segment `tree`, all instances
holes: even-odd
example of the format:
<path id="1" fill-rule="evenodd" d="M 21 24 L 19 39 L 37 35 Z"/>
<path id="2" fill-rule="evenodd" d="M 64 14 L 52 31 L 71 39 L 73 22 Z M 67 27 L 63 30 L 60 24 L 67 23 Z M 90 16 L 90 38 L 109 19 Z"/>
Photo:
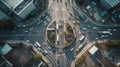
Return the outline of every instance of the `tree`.
<path id="1" fill-rule="evenodd" d="M 0 20 L 0 28 L 3 28 L 10 29 L 10 30 L 15 28 L 15 24 L 10 20 Z"/>

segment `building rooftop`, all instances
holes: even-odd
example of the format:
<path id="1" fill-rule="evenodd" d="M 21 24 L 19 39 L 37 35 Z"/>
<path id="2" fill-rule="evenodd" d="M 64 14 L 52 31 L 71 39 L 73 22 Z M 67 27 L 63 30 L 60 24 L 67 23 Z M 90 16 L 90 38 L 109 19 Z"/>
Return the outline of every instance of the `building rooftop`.
<path id="1" fill-rule="evenodd" d="M 101 4 L 102 2 L 104 6 L 105 4 L 105 8 L 106 7 L 109 9 L 116 6 L 119 2 L 120 4 L 120 0 L 101 0 Z"/>
<path id="2" fill-rule="evenodd" d="M 93 46 L 89 51 L 89 53 L 93 55 L 94 53 L 95 55 L 95 52 L 99 49 L 95 46 Z"/>
<path id="3" fill-rule="evenodd" d="M 14 10 L 16 13 L 19 13 L 22 9 L 26 7 L 26 5 L 27 5 L 31 2 L 33 1 L 31 0 L 25 0 L 17 6 Z"/>
<path id="4" fill-rule="evenodd" d="M 2 2 L 4 2 L 9 8 L 14 9 L 21 3 L 25 0 L 2 0 Z"/>
<path id="5" fill-rule="evenodd" d="M 11 50 L 13 49 L 7 44 L 5 44 L 0 50 L 0 54 L 5 55 Z"/>
<path id="6" fill-rule="evenodd" d="M 4 14 L 0 9 L 0 19 L 2 19 L 8 16 L 5 15 L 7 14 Z"/>

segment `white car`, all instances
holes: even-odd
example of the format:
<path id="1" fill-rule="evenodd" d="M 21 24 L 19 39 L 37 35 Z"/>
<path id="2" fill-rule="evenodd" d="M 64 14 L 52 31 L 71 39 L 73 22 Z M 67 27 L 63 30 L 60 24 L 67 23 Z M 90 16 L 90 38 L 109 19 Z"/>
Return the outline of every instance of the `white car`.
<path id="1" fill-rule="evenodd" d="M 35 28 L 30 28 L 30 30 L 33 30 Z"/>
<path id="2" fill-rule="evenodd" d="M 48 54 L 47 50 L 44 50 L 45 53 Z"/>
<path id="3" fill-rule="evenodd" d="M 27 30 L 23 32 L 25 33 L 29 32 L 27 31 Z"/>
<path id="4" fill-rule="evenodd" d="M 50 22 L 50 18 L 46 19 L 49 21 L 47 22 Z"/>
<path id="5" fill-rule="evenodd" d="M 44 21 L 44 25 L 47 25 L 47 23 L 48 22 Z"/>
<path id="6" fill-rule="evenodd" d="M 113 29 L 113 31 L 116 31 L 116 29 Z"/>
<path id="7" fill-rule="evenodd" d="M 97 40 L 98 40 L 98 38 L 94 38 Z"/>
<path id="8" fill-rule="evenodd" d="M 42 48 L 38 47 L 38 50 L 41 51 L 41 49 Z"/>
<path id="9" fill-rule="evenodd" d="M 83 28 L 83 30 L 86 30 L 86 28 Z"/>
<path id="10" fill-rule="evenodd" d="M 49 16 L 44 17 L 47 19 L 48 17 Z"/>
<path id="11" fill-rule="evenodd" d="M 44 41 L 43 44 L 44 45 L 46 46 L 47 45 Z"/>
<path id="12" fill-rule="evenodd" d="M 26 42 L 30 42 L 30 40 L 26 40 Z"/>
<path id="13" fill-rule="evenodd" d="M 87 23 L 87 20 L 83 21 Z"/>
<path id="14" fill-rule="evenodd" d="M 73 48 L 69 49 L 72 51 L 73 51 Z"/>
<path id="15" fill-rule="evenodd" d="M 15 33 L 15 31 L 12 31 L 12 33 Z"/>
<path id="16" fill-rule="evenodd" d="M 23 27 L 26 27 L 26 25 L 23 25 Z"/>
<path id="17" fill-rule="evenodd" d="M 48 47 L 49 50 L 52 50 L 50 49 L 52 48 Z"/>
<path id="18" fill-rule="evenodd" d="M 93 29 L 97 29 L 97 27 L 93 27 Z"/>
<path id="19" fill-rule="evenodd" d="M 75 21 L 71 21 L 74 23 L 75 23 Z"/>
<path id="20" fill-rule="evenodd" d="M 35 47 L 38 47 L 36 46 L 38 45 L 34 44 Z"/>

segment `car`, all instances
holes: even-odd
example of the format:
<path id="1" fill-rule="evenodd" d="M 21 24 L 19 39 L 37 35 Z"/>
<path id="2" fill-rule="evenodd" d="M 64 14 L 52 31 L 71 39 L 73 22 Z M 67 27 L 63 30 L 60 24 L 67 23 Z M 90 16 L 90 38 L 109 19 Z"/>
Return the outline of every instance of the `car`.
<path id="1" fill-rule="evenodd" d="M 87 23 L 88 21 L 87 20 L 83 21 Z"/>
<path id="2" fill-rule="evenodd" d="M 47 22 L 50 22 L 50 18 L 46 19 L 49 21 Z"/>
<path id="3" fill-rule="evenodd" d="M 27 31 L 27 30 L 23 32 L 25 33 L 29 32 Z"/>
<path id="4" fill-rule="evenodd" d="M 83 30 L 86 30 L 86 28 L 83 28 Z"/>
<path id="5" fill-rule="evenodd" d="M 47 54 L 48 54 L 47 50 L 44 50 L 44 53 Z"/>
<path id="6" fill-rule="evenodd" d="M 111 29 L 108 29 L 108 31 L 111 31 Z"/>
<path id="7" fill-rule="evenodd" d="M 94 38 L 97 40 L 98 40 L 98 38 Z"/>
<path id="8" fill-rule="evenodd" d="M 48 47 L 49 50 L 52 50 L 50 49 L 52 48 Z"/>
<path id="9" fill-rule="evenodd" d="M 37 24 L 39 25 L 42 21 L 43 23 L 43 20 L 40 20 Z"/>
<path id="10" fill-rule="evenodd" d="M 30 40 L 26 40 L 26 42 L 30 42 Z"/>
<path id="11" fill-rule="evenodd" d="M 44 17 L 47 19 L 48 17 L 49 16 Z"/>
<path id="12" fill-rule="evenodd" d="M 41 49 L 42 48 L 38 47 L 38 50 L 41 51 Z"/>
<path id="13" fill-rule="evenodd" d="M 112 35 L 112 33 L 109 34 Z"/>
<path id="14" fill-rule="evenodd" d="M 23 25 L 23 27 L 26 27 L 26 25 Z"/>
<path id="15" fill-rule="evenodd" d="M 30 28 L 30 30 L 33 30 L 35 28 Z"/>
<path id="16" fill-rule="evenodd" d="M 74 16 L 70 13 L 69 12 L 70 16 Z"/>
<path id="17" fill-rule="evenodd" d="M 86 13 L 88 12 L 84 9 L 82 10 Z"/>
<path id="18" fill-rule="evenodd" d="M 73 48 L 69 49 L 72 51 L 73 51 Z"/>
<path id="19" fill-rule="evenodd" d="M 109 34 L 111 32 L 109 31 L 98 31 L 99 33 L 104 34 Z"/>
<path id="20" fill-rule="evenodd" d="M 43 44 L 44 45 L 46 46 L 47 45 L 44 41 Z"/>
<path id="21" fill-rule="evenodd" d="M 102 21 L 103 22 L 105 22 L 104 18 Z"/>
<path id="22" fill-rule="evenodd" d="M 75 23 L 75 21 L 71 21 L 74 23 Z"/>
<path id="23" fill-rule="evenodd" d="M 102 39 L 103 38 L 109 37 L 109 35 L 101 35 Z"/>
<path id="24" fill-rule="evenodd" d="M 79 16 L 76 16 L 77 19 L 80 19 Z"/>
<path id="25" fill-rule="evenodd" d="M 116 31 L 116 29 L 113 29 L 113 31 Z"/>
<path id="26" fill-rule="evenodd" d="M 34 44 L 35 47 L 37 47 L 37 44 Z"/>
<path id="27" fill-rule="evenodd" d="M 12 31 L 12 33 L 15 33 L 15 31 Z"/>
<path id="28" fill-rule="evenodd" d="M 93 27 L 93 29 L 97 29 L 97 27 Z"/>
<path id="29" fill-rule="evenodd" d="M 85 8 L 88 10 L 92 7 L 89 5 Z"/>
<path id="30" fill-rule="evenodd" d="M 60 30 L 60 35 L 62 35 L 62 32 Z"/>
<path id="31" fill-rule="evenodd" d="M 47 23 L 48 22 L 44 21 L 44 25 L 47 25 Z"/>
<path id="32" fill-rule="evenodd" d="M 36 23 L 39 25 L 41 22 Z"/>
<path id="33" fill-rule="evenodd" d="M 92 26 L 88 25 L 87 24 L 88 28 L 92 28 L 90 27 Z"/>

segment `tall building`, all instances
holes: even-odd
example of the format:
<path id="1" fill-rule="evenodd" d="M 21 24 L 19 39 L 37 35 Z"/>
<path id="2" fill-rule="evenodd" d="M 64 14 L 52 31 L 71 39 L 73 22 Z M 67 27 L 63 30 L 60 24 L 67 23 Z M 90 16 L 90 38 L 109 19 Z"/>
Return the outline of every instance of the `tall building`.
<path id="1" fill-rule="evenodd" d="M 6 19 L 7 15 L 0 10 L 0 20 L 5 19 Z"/>
<path id="2" fill-rule="evenodd" d="M 120 3 L 120 0 L 100 0 L 101 5 L 104 7 L 109 10 L 110 9 L 116 7 L 114 6 L 118 6 L 116 5 Z"/>
<path id="3" fill-rule="evenodd" d="M 34 6 L 33 1 L 34 0 L 0 0 L 0 9 L 4 12 L 11 17 L 15 17 L 16 19 L 16 17 L 21 19 L 25 19 L 33 10 L 35 10 L 36 7 Z"/>
<path id="4" fill-rule="evenodd" d="M 107 10 L 108 14 L 112 16 L 111 17 L 115 19 L 116 21 L 120 21 L 120 0 L 100 0 L 101 7 L 102 5 L 104 9 Z"/>

